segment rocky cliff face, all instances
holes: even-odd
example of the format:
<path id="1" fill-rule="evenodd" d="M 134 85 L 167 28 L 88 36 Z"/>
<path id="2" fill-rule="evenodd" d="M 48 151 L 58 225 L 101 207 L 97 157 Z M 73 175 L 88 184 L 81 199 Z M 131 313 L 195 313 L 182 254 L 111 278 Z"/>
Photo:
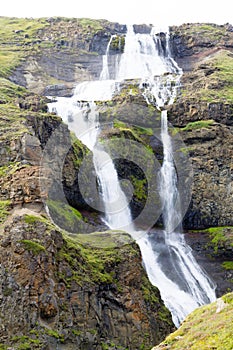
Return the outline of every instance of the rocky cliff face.
<path id="1" fill-rule="evenodd" d="M 55 96 L 71 96 L 74 85 L 85 80 L 95 80 L 99 78 L 102 67 L 102 57 L 105 53 L 109 42 L 112 35 L 114 35 L 109 50 L 110 55 L 114 56 L 111 65 L 115 65 L 115 57 L 123 52 L 124 48 L 124 38 L 126 31 L 126 26 L 104 20 L 78 19 L 53 18 L 47 19 L 39 19 L 38 23 L 34 22 L 35 30 L 31 36 L 23 30 L 19 31 L 17 37 L 18 45 L 23 47 L 27 51 L 26 58 L 12 73 L 10 80 L 28 88 L 32 91 L 46 95 Z M 146 32 L 150 31 L 151 27 L 146 25 L 139 25 L 134 27 L 137 32 Z M 25 35 L 29 37 L 25 43 Z M 18 27 L 12 25 L 12 29 Z M 22 26 L 20 22 L 17 25 Z"/>
<path id="2" fill-rule="evenodd" d="M 231 70 L 233 66 L 232 52 L 233 48 L 233 34 L 231 25 L 220 26 L 212 25 L 184 25 L 179 28 L 172 28 L 171 39 L 174 54 L 184 71 L 181 81 L 181 95 L 169 110 L 169 119 L 173 125 L 180 132 L 189 152 L 193 167 L 194 177 L 192 201 L 183 224 L 188 228 L 201 228 L 209 226 L 223 226 L 232 225 L 232 218 L 231 209 L 233 205 L 232 198 L 232 164 L 231 160 L 233 156 L 232 139 L 233 110 L 232 89 L 232 79 Z"/>
<path id="3" fill-rule="evenodd" d="M 76 240 L 63 234 L 48 221 L 43 203 L 46 202 L 55 223 L 65 230 L 76 232 L 87 231 L 86 222 L 101 230 L 99 218 L 84 201 L 77 186 L 77 180 L 80 164 L 89 151 L 79 141 L 72 142 L 68 129 L 57 116 L 47 113 L 46 98 L 31 93 L 22 86 L 41 94 L 59 96 L 70 96 L 76 82 L 97 78 L 102 68 L 102 57 L 112 34 L 116 35 L 110 47 L 111 56 L 120 54 L 124 47 L 125 26 L 105 21 L 54 19 L 37 20 L 11 19 L 5 31 L 0 28 L 0 55 L 2 64 L 0 68 L 0 110 L 1 162 L 0 166 L 1 280 L 1 302 L 0 307 L 2 347 L 54 349 L 115 349 L 126 348 L 133 349 L 148 348 L 162 339 L 172 328 L 170 315 L 163 306 L 157 289 L 151 287 L 141 266 L 141 258 L 137 247 L 125 235 L 123 242 L 118 234 L 114 237 L 110 234 L 79 235 Z M 168 109 L 169 120 L 173 126 L 174 135 L 178 133 L 185 144 L 185 149 L 177 149 L 180 155 L 188 153 L 192 163 L 194 174 L 191 203 L 184 220 L 185 229 L 200 229 L 202 233 L 193 232 L 187 237 L 199 260 L 217 283 L 219 296 L 232 287 L 232 157 L 232 113 L 233 109 L 232 90 L 232 27 L 228 25 L 222 26 L 198 24 L 171 28 L 170 38 L 173 55 L 184 71 L 181 81 L 181 94 Z M 127 81 L 112 101 L 98 104 L 101 122 L 112 123 L 115 128 L 102 133 L 103 139 L 129 140 L 137 141 L 146 151 L 146 157 L 152 153 L 160 163 L 164 158 L 161 142 L 158 136 L 160 128 L 160 112 L 153 106 L 148 106 L 139 87 L 138 81 Z M 148 185 L 140 169 L 117 159 L 115 163 L 120 177 L 131 181 L 134 190 L 131 208 L 135 218 L 143 210 L 147 196 Z M 134 27 L 139 32 L 148 32 L 149 26 Z M 100 242 L 106 244 L 106 249 L 100 249 Z M 11 317 L 6 317 L 6 310 L 11 310 Z M 202 229 L 214 226 L 207 231 Z M 44 172 L 41 165 L 46 165 Z"/>
<path id="4" fill-rule="evenodd" d="M 150 285 L 142 265 L 139 248 L 127 235 L 106 233 L 89 236 L 80 234 L 78 240 L 64 235 L 48 220 L 43 204 L 49 194 L 50 200 L 47 204 L 53 213 L 62 219 L 62 224 L 58 221 L 59 226 L 69 230 L 76 225 L 81 217 L 79 213 L 66 207 L 59 205 L 60 195 L 59 175 L 56 161 L 64 157 L 64 148 L 69 151 L 63 176 L 68 179 L 73 166 L 74 172 L 86 151 L 85 147 L 79 143 L 72 147 L 68 129 L 58 117 L 37 111 L 32 111 L 19 106 L 17 93 L 10 106 L 10 111 L 6 108 L 2 111 L 1 118 L 2 143 L 0 208 L 1 212 L 1 283 L 0 290 L 1 346 L 19 349 L 25 347 L 36 349 L 52 349 L 56 347 L 66 349 L 102 349 L 106 347 L 114 349 L 127 348 L 132 349 L 149 348 L 154 342 L 158 343 L 173 327 L 170 314 L 161 301 L 158 290 Z M 41 169 L 47 160 L 52 164 L 49 174 Z M 47 187 L 41 187 L 42 175 L 48 176 Z M 41 160 L 45 151 L 51 151 L 48 159 Z M 9 84 L 13 88 L 17 87 L 4 80 L 5 84 Z M 22 94 L 29 93 L 22 89 Z M 52 140 L 55 132 L 56 138 Z"/>
<path id="5" fill-rule="evenodd" d="M 19 45 L 19 52 L 28 54 L 27 61 L 21 63 L 16 70 L 9 71 L 8 61 L 2 68 L 0 82 L 0 134 L 1 138 L 0 189 L 0 249 L 1 253 L 0 266 L 1 281 L 0 286 L 0 324 L 1 349 L 99 349 L 149 349 L 154 343 L 158 343 L 174 328 L 170 314 L 164 306 L 157 288 L 152 287 L 143 268 L 139 248 L 127 235 L 120 232 L 110 233 L 81 234 L 81 229 L 90 221 L 92 226 L 99 227 L 99 222 L 95 214 L 89 212 L 79 193 L 74 191 L 76 175 L 84 157 L 88 154 L 89 150 L 77 140 L 73 140 L 67 127 L 56 115 L 47 113 L 47 99 L 28 90 L 7 79 L 7 75 L 22 85 L 33 87 L 34 82 L 38 81 L 38 92 L 49 80 L 47 75 L 44 81 L 40 69 L 36 62 L 32 69 L 27 65 L 33 60 L 38 59 L 39 45 L 45 45 L 44 25 L 50 28 L 60 24 L 61 20 L 55 21 L 51 20 L 47 23 L 36 22 L 41 28 L 30 36 L 25 30 L 13 32 L 13 38 Z M 7 42 L 7 54 L 10 55 L 12 43 Z M 10 25 L 19 27 L 18 20 L 11 20 Z M 54 223 L 48 217 L 45 205 L 48 207 Z M 79 233 L 74 236 L 66 234 L 64 230 Z M 30 74 L 31 85 L 23 79 Z M 84 35 L 90 35 L 90 27 Z M 70 50 L 77 44 L 74 40 Z M 81 213 L 68 204 L 73 204 Z M 0 44 L 0 56 L 3 48 Z M 58 229 L 55 224 L 64 229 Z"/>
<path id="6" fill-rule="evenodd" d="M 25 347 L 35 349 L 117 349 L 127 348 L 132 349 L 149 348 L 154 343 L 158 343 L 172 328 L 172 321 L 167 310 L 162 304 L 157 289 L 152 287 L 148 281 L 141 263 L 141 257 L 137 245 L 131 241 L 127 235 L 106 233 L 100 233 L 88 235 L 77 235 L 73 238 L 62 234 L 44 217 L 28 209 L 15 210 L 13 215 L 7 221 L 1 234 L 1 266 L 0 271 L 1 277 L 0 290 L 1 346 L 12 347 L 18 349 Z"/>

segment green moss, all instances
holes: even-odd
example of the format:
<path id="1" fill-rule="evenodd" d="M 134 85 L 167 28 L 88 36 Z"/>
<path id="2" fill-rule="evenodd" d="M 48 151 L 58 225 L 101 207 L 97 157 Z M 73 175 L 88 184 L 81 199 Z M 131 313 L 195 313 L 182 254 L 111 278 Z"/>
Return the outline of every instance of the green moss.
<path id="1" fill-rule="evenodd" d="M 195 146 L 188 146 L 186 147 L 182 147 L 176 150 L 176 152 L 181 152 L 186 155 L 192 152 L 193 151 L 195 151 Z"/>
<path id="2" fill-rule="evenodd" d="M 226 261 L 222 263 L 223 268 L 227 270 L 233 270 L 233 261 Z"/>
<path id="3" fill-rule="evenodd" d="M 74 329 L 73 328 L 72 332 L 74 335 L 79 337 L 82 333 L 82 331 Z"/>
<path id="4" fill-rule="evenodd" d="M 99 31 L 103 29 L 103 27 L 100 20 L 91 19 L 87 18 L 79 18 L 78 21 L 78 25 L 79 23 L 82 27 L 84 31 L 88 31 L 93 33 L 97 33 Z"/>
<path id="5" fill-rule="evenodd" d="M 0 344 L 0 350 L 6 350 L 10 348 L 6 345 L 2 344 Z"/>
<path id="6" fill-rule="evenodd" d="M 4 201 L 0 201 L 0 224 L 4 223 L 4 222 L 7 218 L 10 212 L 11 201 L 9 200 L 2 200 Z"/>
<path id="7" fill-rule="evenodd" d="M 212 56 L 201 65 L 194 76 L 194 78 L 191 83 L 183 87 L 182 93 L 185 98 L 195 99 L 199 101 L 203 101 L 209 103 L 218 102 L 229 103 L 233 103 L 233 57 L 231 52 L 226 50 L 220 50 Z"/>
<path id="8" fill-rule="evenodd" d="M 132 245 L 132 240 L 129 235 L 120 231 L 114 232 L 108 231 L 110 232 L 102 232 L 83 235 L 82 234 L 76 235 L 68 235 L 63 233 L 65 243 L 59 252 L 57 258 L 68 263 L 72 270 L 72 277 L 60 276 L 68 286 L 72 280 L 81 285 L 86 282 L 93 284 L 97 282 L 106 283 L 115 283 L 115 267 L 128 256 L 137 254 L 134 247 Z M 119 250 L 119 245 L 122 248 Z"/>
<path id="9" fill-rule="evenodd" d="M 134 186 L 134 195 L 138 201 L 146 200 L 147 198 L 147 180 L 145 179 L 139 179 L 133 176 L 131 176 L 130 179 L 131 184 Z"/>
<path id="10" fill-rule="evenodd" d="M 101 342 L 100 347 L 101 345 L 101 350 L 109 350 L 113 349 L 120 350 L 127 350 L 129 349 L 115 344 L 114 342 L 110 341 L 106 342 Z"/>
<path id="11" fill-rule="evenodd" d="M 60 201 L 48 200 L 46 203 L 48 207 L 51 216 L 56 224 L 63 229 L 68 231 L 69 232 L 79 232 L 80 226 L 82 222 L 82 216 L 80 212 L 74 208 L 65 203 Z"/>
<path id="12" fill-rule="evenodd" d="M 223 296 L 222 295 L 222 300 L 226 303 L 232 306 L 233 306 L 233 293 L 229 293 L 227 294 Z"/>
<path id="13" fill-rule="evenodd" d="M 158 292 L 157 288 L 150 284 L 150 283 L 146 277 L 144 278 L 143 279 L 142 290 L 143 292 L 144 300 L 150 304 L 157 304 L 159 303 Z"/>
<path id="14" fill-rule="evenodd" d="M 125 42 L 125 38 L 124 36 L 120 36 L 116 35 L 117 36 L 113 37 L 110 45 L 110 48 L 115 51 L 120 51 L 122 53 L 124 52 Z"/>
<path id="15" fill-rule="evenodd" d="M 217 304 L 216 302 L 206 306 L 197 309 L 189 315 L 178 330 L 167 337 L 166 340 L 157 348 L 169 349 L 173 350 L 174 349 L 205 350 L 209 349 L 230 350 L 233 348 L 233 340 L 232 336 L 233 332 L 233 292 L 222 297 L 225 304 L 221 311 L 217 313 Z"/>
<path id="16" fill-rule="evenodd" d="M 210 239 L 211 239 L 209 245 L 213 247 L 215 253 L 218 253 L 219 248 L 223 248 L 227 245 L 229 245 L 233 247 L 233 228 L 231 227 L 212 227 L 214 228 L 209 228 L 203 231 L 209 233 Z"/>
<path id="17" fill-rule="evenodd" d="M 160 296 L 158 289 L 150 283 L 147 277 L 145 275 L 142 280 L 142 286 L 141 286 L 145 302 L 149 304 L 151 308 L 156 308 L 159 320 L 163 321 L 170 325 L 172 328 L 173 324 L 171 316 L 171 315 L 167 308 L 161 303 Z"/>
<path id="18" fill-rule="evenodd" d="M 12 341 L 14 344 L 14 349 L 21 350 L 22 350 L 41 349 L 43 344 L 42 343 L 39 339 L 30 338 L 29 336 L 24 335 L 20 336 L 16 336 L 12 337 Z"/>
<path id="19" fill-rule="evenodd" d="M 74 156 L 73 163 L 74 161 L 75 166 L 77 166 L 79 168 L 83 161 L 84 156 L 88 154 L 89 152 L 89 151 L 85 145 L 78 139 L 74 139 L 72 136 L 73 141 L 72 145 L 72 149 Z"/>
<path id="20" fill-rule="evenodd" d="M 47 218 L 46 220 L 46 218 L 39 215 L 30 215 L 26 214 L 24 217 L 24 220 L 27 224 L 31 225 L 35 225 L 36 223 L 41 222 L 48 224 L 49 222 Z"/>
<path id="21" fill-rule="evenodd" d="M 44 329 L 45 333 L 46 334 L 56 339 L 58 339 L 61 341 L 59 342 L 64 342 L 64 335 L 59 333 L 59 332 L 53 329 L 45 329 L 47 328 Z"/>
<path id="22" fill-rule="evenodd" d="M 29 251 L 35 255 L 37 255 L 41 253 L 46 251 L 45 247 L 43 246 L 39 243 L 35 241 L 29 240 L 21 240 L 20 243 L 22 243 L 25 249 Z"/>
<path id="23" fill-rule="evenodd" d="M 179 131 L 187 131 L 199 129 L 203 128 L 207 128 L 212 125 L 214 121 L 212 119 L 210 120 L 201 120 L 193 122 L 189 122 L 184 128 L 180 128 Z"/>

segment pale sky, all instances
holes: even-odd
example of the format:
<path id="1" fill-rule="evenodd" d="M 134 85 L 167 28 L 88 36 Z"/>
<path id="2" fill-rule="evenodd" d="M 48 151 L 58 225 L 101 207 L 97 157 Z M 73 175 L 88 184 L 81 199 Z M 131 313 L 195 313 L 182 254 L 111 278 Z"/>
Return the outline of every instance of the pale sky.
<path id="1" fill-rule="evenodd" d="M 6 0 L 2 2 L 0 10 L 0 16 L 19 17 L 47 17 L 54 16 L 75 17 L 79 18 L 82 17 L 104 19 L 118 22 L 122 24 L 138 24 L 145 23 L 149 24 L 166 25 L 199 22 L 204 22 L 220 24 L 229 23 L 233 24 L 232 0 L 222 0 L 220 1 L 212 0 L 123 0 L 59 0 L 55 1 L 51 0 Z"/>

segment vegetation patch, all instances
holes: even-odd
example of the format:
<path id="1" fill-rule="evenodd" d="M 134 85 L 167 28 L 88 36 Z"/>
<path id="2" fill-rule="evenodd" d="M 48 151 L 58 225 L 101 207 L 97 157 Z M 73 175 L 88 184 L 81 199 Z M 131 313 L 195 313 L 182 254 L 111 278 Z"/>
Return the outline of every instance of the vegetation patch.
<path id="1" fill-rule="evenodd" d="M 2 200 L 4 201 L 0 201 L 0 224 L 3 224 L 4 222 L 7 218 L 10 213 L 11 205 L 11 201 L 9 200 Z"/>
<path id="2" fill-rule="evenodd" d="M 80 212 L 66 203 L 65 203 L 61 201 L 49 200 L 45 202 L 48 207 L 50 215 L 55 224 L 56 224 L 63 229 L 69 232 L 80 232 L 81 225 L 82 221 L 82 216 Z"/>
<path id="3" fill-rule="evenodd" d="M 118 51 L 122 53 L 124 52 L 125 42 L 125 37 L 123 36 L 119 36 L 117 35 L 113 37 L 110 45 L 110 49 L 115 50 L 113 51 Z"/>
<path id="4" fill-rule="evenodd" d="M 227 270 L 233 270 L 233 261 L 226 261 L 222 263 L 222 267 Z"/>
<path id="5" fill-rule="evenodd" d="M 215 253 L 218 253 L 219 249 L 224 249 L 228 247 L 233 247 L 233 228 L 231 227 L 212 227 L 214 228 L 209 228 L 203 231 L 208 233 L 210 237 L 210 241 L 209 245 L 213 247 Z"/>
<path id="6" fill-rule="evenodd" d="M 42 346 L 43 344 L 39 339 L 31 337 L 24 335 L 20 336 L 14 336 L 12 339 L 14 349 L 21 350 L 42 349 Z M 6 347 L 6 349 L 9 349 L 9 347 Z"/>
<path id="7" fill-rule="evenodd" d="M 187 80 L 184 85 L 182 89 L 182 96 L 191 100 L 195 100 L 202 101 L 208 103 L 216 103 L 220 102 L 233 104 L 233 56 L 231 52 L 226 50 L 219 50 L 212 56 L 199 65 L 197 69 L 193 72 L 186 75 Z"/>
<path id="8" fill-rule="evenodd" d="M 98 282 L 99 283 L 117 283 L 116 277 L 117 271 L 117 265 L 129 257 L 138 253 L 135 249 L 132 240 L 128 234 L 120 231 L 114 232 L 109 231 L 107 232 L 102 232 L 83 235 L 82 234 L 76 235 L 68 235 L 63 233 L 65 243 L 62 248 L 58 253 L 57 260 L 66 261 L 72 270 L 72 276 L 67 277 L 65 271 L 63 275 L 60 273 L 59 278 L 63 280 L 68 287 L 73 280 L 80 285 L 82 285 L 87 282 L 91 284 Z M 120 245 L 122 249 L 118 249 Z"/>
<path id="9" fill-rule="evenodd" d="M 20 242 L 22 243 L 25 249 L 33 253 L 33 255 L 37 255 L 41 253 L 46 251 L 45 247 L 43 246 L 39 243 L 35 241 L 31 240 L 21 240 Z"/>
<path id="10" fill-rule="evenodd" d="M 191 122 L 188 123 L 184 128 L 180 128 L 179 131 L 190 131 L 203 128 L 207 128 L 211 126 L 212 125 L 214 121 L 211 119 L 209 120 L 202 120 Z"/>
<path id="11" fill-rule="evenodd" d="M 97 33 L 99 31 L 103 30 L 103 25 L 102 25 L 100 20 L 91 19 L 87 18 L 80 18 L 79 20 L 78 18 L 78 23 L 82 28 L 84 32 L 88 32 Z"/>
<path id="12" fill-rule="evenodd" d="M 229 293 L 221 298 L 224 303 L 223 306 L 219 309 L 218 305 L 220 305 L 219 301 L 215 302 L 211 304 L 197 309 L 188 316 L 177 331 L 168 336 L 163 343 L 152 349 L 170 349 L 205 350 L 209 349 L 230 350 L 233 348 L 233 340 L 232 336 L 233 332 L 233 293 Z"/>

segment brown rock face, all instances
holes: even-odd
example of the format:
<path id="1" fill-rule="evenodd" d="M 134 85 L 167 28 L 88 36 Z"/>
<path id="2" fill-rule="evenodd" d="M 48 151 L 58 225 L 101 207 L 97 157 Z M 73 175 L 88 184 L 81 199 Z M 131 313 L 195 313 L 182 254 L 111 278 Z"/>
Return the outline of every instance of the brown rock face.
<path id="1" fill-rule="evenodd" d="M 103 344 L 110 342 L 115 344 L 114 349 L 127 348 L 132 350 L 142 348 L 149 349 L 152 345 L 162 340 L 164 336 L 172 330 L 172 323 L 169 312 L 162 305 L 158 290 L 150 285 L 141 263 L 141 258 L 138 246 L 126 237 L 125 246 L 113 248 L 94 248 L 96 236 L 93 236 L 92 247 L 78 243 L 71 238 L 67 240 L 45 219 L 28 211 L 27 215 L 15 216 L 10 225 L 6 226 L 1 237 L 0 247 L 1 265 L 0 272 L 1 276 L 0 289 L 1 300 L 0 305 L 0 314 L 2 327 L 0 333 L 1 337 L 7 345 L 17 343 L 16 338 L 23 334 L 28 336 L 31 343 L 36 339 L 43 349 L 53 349 L 61 344 L 63 349 L 102 349 Z M 104 233 L 105 240 L 117 239 L 109 233 Z"/>

